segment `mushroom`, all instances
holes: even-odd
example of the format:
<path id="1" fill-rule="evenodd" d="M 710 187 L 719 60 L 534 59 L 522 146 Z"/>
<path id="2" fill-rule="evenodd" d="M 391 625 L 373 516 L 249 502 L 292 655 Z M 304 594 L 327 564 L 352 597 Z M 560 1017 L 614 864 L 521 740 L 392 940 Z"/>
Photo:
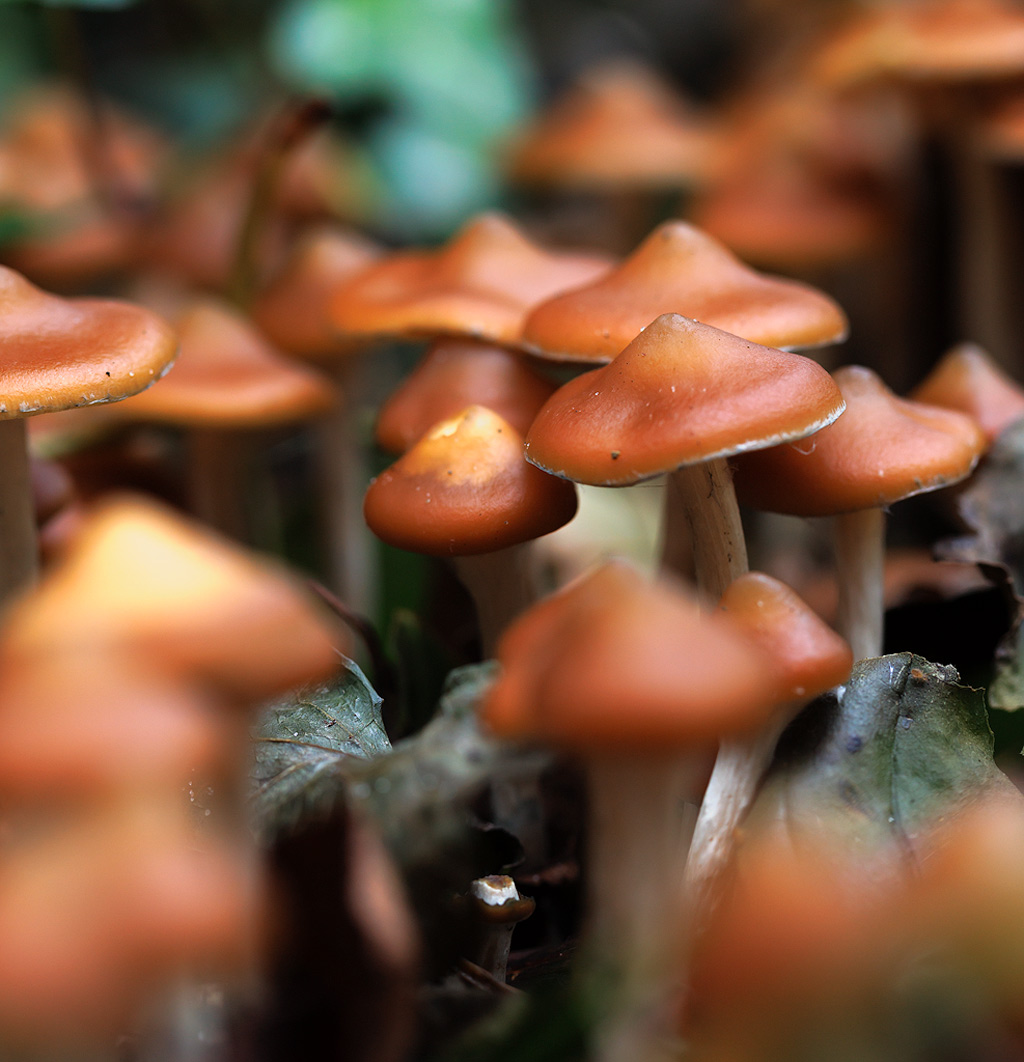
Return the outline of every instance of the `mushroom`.
<path id="1" fill-rule="evenodd" d="M 506 875 L 491 875 L 473 881 L 470 887 L 469 894 L 475 912 L 480 922 L 477 963 L 498 981 L 502 982 L 506 980 L 511 941 L 515 925 L 529 917 L 535 909 L 535 903 L 531 898 L 521 896 L 513 879 Z"/>
<path id="2" fill-rule="evenodd" d="M 839 629 L 849 643 L 857 660 L 881 654 L 884 616 L 882 595 L 885 507 L 905 498 L 954 484 L 971 473 L 985 447 L 984 435 L 974 420 L 964 414 L 896 397 L 870 369 L 848 365 L 833 375 L 848 405 L 843 417 L 805 443 L 794 443 L 738 457 L 735 462 L 737 497 L 754 508 L 803 516 L 836 516 L 835 541 L 840 592 Z"/>

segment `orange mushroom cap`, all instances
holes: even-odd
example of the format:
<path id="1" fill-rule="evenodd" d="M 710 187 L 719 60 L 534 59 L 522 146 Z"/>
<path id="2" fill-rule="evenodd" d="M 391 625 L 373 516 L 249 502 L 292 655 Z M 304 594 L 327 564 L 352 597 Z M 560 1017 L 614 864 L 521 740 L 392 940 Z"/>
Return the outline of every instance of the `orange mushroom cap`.
<path id="1" fill-rule="evenodd" d="M 848 325 L 840 308 L 826 295 L 798 282 L 763 275 L 743 264 L 726 247 L 691 225 L 677 221 L 661 225 L 625 260 L 598 280 L 547 300 L 532 310 L 523 325 L 522 342 L 531 352 L 553 360 L 603 362 L 611 360 L 655 318 L 664 313 L 681 314 L 752 341 L 780 348 L 814 347 L 844 339 Z"/>
<path id="2" fill-rule="evenodd" d="M 503 348 L 468 341 L 448 340 L 434 344 L 411 374 L 380 408 L 375 435 L 378 445 L 391 453 L 403 453 L 438 421 L 454 416 L 469 405 L 481 405 L 498 414 L 524 436 L 537 412 L 554 391 L 554 385 L 533 372 L 522 358 Z"/>
<path id="3" fill-rule="evenodd" d="M 100 504 L 80 531 L 63 563 L 32 593 L 19 600 L 9 612 L 2 645 L 3 655 L 13 660 L 64 651 L 85 656 L 102 652 L 131 653 L 141 666 L 203 685 L 252 703 L 329 675 L 339 666 L 334 645 L 345 643 L 340 631 L 321 614 L 286 572 L 236 547 L 154 503 L 125 496 Z"/>
<path id="4" fill-rule="evenodd" d="M 760 651 L 722 615 L 704 616 L 695 600 L 666 584 L 650 584 L 623 562 L 609 562 L 523 614 L 507 631 L 497 649 L 503 671 L 481 708 L 484 721 L 495 733 L 506 737 L 535 739 L 583 751 L 653 748 L 669 754 L 681 744 L 703 742 L 760 724 L 776 704 Z"/>
<path id="5" fill-rule="evenodd" d="M 841 395 L 826 371 L 808 358 L 764 347 L 676 314 L 665 314 L 652 323 L 609 365 L 581 375 L 558 390 L 539 412 L 526 439 L 527 460 L 554 474 L 585 483 L 609 485 L 632 483 L 693 463 L 775 445 L 783 439 L 803 438 L 834 420 L 844 409 Z"/>
<path id="6" fill-rule="evenodd" d="M 910 394 L 917 401 L 966 413 L 976 420 L 981 427 L 989 443 L 993 442 L 1010 424 L 1024 416 L 1024 389 L 1002 371 L 996 362 L 979 346 L 965 342 L 948 351 L 928 375 Z"/>
<path id="7" fill-rule="evenodd" d="M 118 410 L 118 415 L 134 420 L 164 421 L 179 425 L 240 428 L 292 423 L 321 415 L 332 409 L 336 399 L 334 387 L 321 373 L 281 355 L 265 341 L 248 320 L 225 304 L 212 300 L 197 302 L 177 320 L 181 346 L 175 370 L 148 391 L 125 402 Z"/>
<path id="8" fill-rule="evenodd" d="M 704 180 L 710 168 L 715 142 L 709 123 L 697 118 L 688 104 L 645 67 L 632 63 L 614 62 L 589 71 L 579 83 L 518 137 L 510 152 L 509 170 L 512 180 L 563 187 L 591 189 L 652 186 L 676 187 Z"/>
<path id="9" fill-rule="evenodd" d="M 896 397 L 873 371 L 859 366 L 847 366 L 833 374 L 847 403 L 847 411 L 838 421 L 808 440 L 742 456 L 735 461 L 735 488 L 740 501 L 755 508 L 804 516 L 823 516 L 885 506 L 908 497 L 956 483 L 971 473 L 985 447 L 984 435 L 974 419 L 957 412 Z"/>
<path id="10" fill-rule="evenodd" d="M 764 651 L 778 677 L 780 701 L 809 700 L 847 679 L 853 664 L 853 654 L 848 644 L 834 631 L 788 586 L 766 574 L 752 571 L 741 575 L 728 586 L 718 605 Z"/>
<path id="11" fill-rule="evenodd" d="M 263 332 L 276 344 L 290 353 L 310 359 L 327 360 L 353 353 L 361 347 L 341 339 L 330 320 L 330 306 L 335 292 L 378 259 L 381 251 L 367 240 L 336 228 L 323 227 L 315 230 L 299 243 L 280 272 L 256 298 L 251 308 L 251 316 Z"/>
<path id="12" fill-rule="evenodd" d="M 43 292 L 14 271 L 0 266 L 0 363 L 3 369 L 0 419 L 9 419 L 96 403 L 117 401 L 144 389 L 166 372 L 177 350 L 177 339 L 170 326 L 157 315 L 129 303 L 96 299 L 65 299 Z"/>
<path id="13" fill-rule="evenodd" d="M 409 451 L 371 483 L 363 503 L 366 522 L 379 538 L 399 548 L 426 554 L 460 556 L 491 552 L 537 538 L 562 526 L 574 516 L 577 504 L 574 487 L 537 470 L 523 459 L 522 436 L 495 412 L 473 405 L 459 414 L 432 427 Z"/>
<path id="14" fill-rule="evenodd" d="M 608 269 L 610 260 L 600 255 L 552 253 L 535 246 L 508 221 L 496 214 L 483 214 L 469 223 L 445 246 L 436 251 L 413 251 L 394 254 L 366 270 L 336 294 L 332 307 L 333 324 L 344 333 L 359 335 L 393 335 L 413 338 L 445 335 L 467 336 L 497 343 L 515 343 L 526 309 L 553 294 L 590 281 Z"/>

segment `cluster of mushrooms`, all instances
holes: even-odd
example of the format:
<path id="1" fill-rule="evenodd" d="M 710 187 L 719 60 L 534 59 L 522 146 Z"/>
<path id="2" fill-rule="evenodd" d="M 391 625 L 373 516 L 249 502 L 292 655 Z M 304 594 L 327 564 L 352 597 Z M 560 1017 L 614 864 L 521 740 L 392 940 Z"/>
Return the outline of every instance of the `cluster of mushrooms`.
<path id="1" fill-rule="evenodd" d="M 913 265 L 916 185 L 907 175 L 909 125 L 957 176 L 958 214 L 992 216 L 998 196 L 983 162 L 1014 101 L 994 87 L 1024 74 L 1024 12 L 1005 0 L 913 0 L 904 4 L 828 4 L 814 52 L 795 38 L 782 52 L 789 88 L 755 108 L 756 87 L 725 122 L 695 121 L 649 77 L 620 67 L 584 82 L 508 149 L 508 176 L 544 196 L 581 190 L 607 226 L 602 247 L 564 249 L 531 235 L 559 230 L 558 209 L 538 200 L 531 229 L 498 212 L 477 215 L 440 247 L 389 250 L 339 224 L 341 148 L 322 139 L 315 106 L 289 110 L 159 208 L 149 179 L 164 148 L 112 112 L 92 163 L 67 148 L 66 128 L 87 120 L 66 92 L 27 107 L 0 140 L 0 188 L 28 215 L 66 211 L 67 231 L 41 226 L 8 246 L 0 271 L 0 598 L 0 1046 L 31 1052 L 90 1050 L 142 1026 L 186 984 L 254 985 L 282 927 L 246 811 L 253 713 L 269 699 L 337 675 L 350 636 L 291 572 L 254 554 L 273 441 L 303 431 L 314 466 L 326 583 L 355 614 L 374 610 L 375 537 L 449 566 L 474 603 L 480 658 L 500 665 L 477 710 L 481 731 L 498 741 L 555 750 L 582 767 L 586 782 L 583 943 L 572 976 L 602 1003 L 590 1055 L 601 1062 L 781 1061 L 806 1032 L 808 1009 L 851 1023 L 896 963 L 941 941 L 1017 1022 L 1024 1018 L 1023 813 L 1013 786 L 937 826 L 922 867 L 886 878 L 820 833 L 796 839 L 748 817 L 788 723 L 884 651 L 887 511 L 899 501 L 963 483 L 1024 408 L 1011 306 L 988 245 L 969 244 L 952 303 L 1000 359 L 969 343 L 949 351 L 904 398 L 886 386 L 886 350 L 857 345 L 860 321 L 873 341 L 885 294 L 896 311 L 893 376 L 902 386 L 915 363 L 906 328 L 923 291 L 884 287 L 887 267 Z M 829 518 L 838 606 L 828 622 L 776 574 L 750 570 L 742 512 Z M 608 555 L 600 540 L 569 563 L 552 545 L 589 499 L 642 484 L 659 500 L 659 548 L 642 566 Z M 158 440 L 179 462 L 164 501 L 112 492 L 82 455 Z M 493 823 L 519 836 L 527 865 L 544 869 L 543 793 L 495 784 L 488 798 Z M 492 949 L 503 982 L 513 922 L 533 911 L 512 879 L 466 881 L 465 895 L 515 914 Z M 411 374 L 378 403 L 394 343 L 429 345 Z M 52 295 L 97 284 L 138 266 L 121 299 Z M 659 195 L 687 188 L 686 218 L 649 226 Z M 363 420 L 372 408 L 376 451 L 394 462 L 370 477 Z M 848 314 L 823 288 L 861 282 Z M 830 369 L 847 338 L 869 363 Z M 899 683 L 952 682 L 942 674 L 902 668 Z M 201 785 L 213 795 L 198 819 L 187 795 Z"/>

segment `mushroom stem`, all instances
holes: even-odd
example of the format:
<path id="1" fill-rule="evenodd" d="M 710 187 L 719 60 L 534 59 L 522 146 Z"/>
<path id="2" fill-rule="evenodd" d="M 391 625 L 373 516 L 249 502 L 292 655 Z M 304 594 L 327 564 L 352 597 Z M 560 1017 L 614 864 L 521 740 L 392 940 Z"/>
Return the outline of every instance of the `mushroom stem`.
<path id="1" fill-rule="evenodd" d="M 753 801 L 757 788 L 769 765 L 781 732 L 795 713 L 782 710 L 775 723 L 754 734 L 722 740 L 710 780 L 705 791 L 685 868 L 684 886 L 689 908 L 703 921 L 711 913 L 717 898 L 716 886 L 726 870 L 734 848 L 736 832 Z"/>
<path id="2" fill-rule="evenodd" d="M 0 482 L 0 603 L 4 602 L 15 592 L 34 580 L 38 571 L 38 550 L 36 526 L 34 517 L 25 420 L 17 419 L 0 420 L 0 468 L 4 469 Z"/>
<path id="3" fill-rule="evenodd" d="M 716 458 L 697 464 L 684 466 L 671 473 L 668 482 L 666 527 L 678 524 L 680 511 L 689 526 L 692 538 L 697 587 L 706 601 L 715 602 L 734 579 L 748 570 L 746 546 L 730 468 L 725 458 Z M 669 567 L 670 545 L 666 543 L 663 566 Z"/>
<path id="4" fill-rule="evenodd" d="M 488 659 L 494 656 L 497 641 L 510 622 L 538 599 L 531 572 L 531 543 L 526 542 L 489 553 L 452 558 L 458 576 L 473 598 L 477 613 L 483 658 Z"/>
<path id="5" fill-rule="evenodd" d="M 685 856 L 683 795 L 692 772 L 680 758 L 626 755 L 595 757 L 588 764 L 590 819 L 587 868 L 589 883 L 588 974 L 607 995 L 600 1000 L 603 1011 L 594 1058 L 599 1062 L 660 1062 L 678 1057 L 679 1044 L 673 1042 L 673 1005 L 681 973 L 683 918 L 680 887 Z"/>
<path id="6" fill-rule="evenodd" d="M 839 596 L 837 629 L 850 645 L 855 661 L 881 655 L 883 643 L 884 615 L 884 588 L 885 514 L 880 507 L 838 515 L 834 520 L 834 536 Z"/>
<path id="7" fill-rule="evenodd" d="M 250 542 L 250 519 L 246 504 L 248 476 L 248 457 L 250 449 L 242 433 L 214 428 L 193 428 L 188 434 L 188 497 L 191 510 L 205 524 L 240 543 Z"/>

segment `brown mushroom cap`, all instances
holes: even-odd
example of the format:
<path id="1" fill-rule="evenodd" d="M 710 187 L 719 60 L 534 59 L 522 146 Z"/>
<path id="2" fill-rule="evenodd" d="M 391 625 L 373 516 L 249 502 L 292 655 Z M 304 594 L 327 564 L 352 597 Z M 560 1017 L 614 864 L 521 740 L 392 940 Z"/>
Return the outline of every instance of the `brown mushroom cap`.
<path id="1" fill-rule="evenodd" d="M 833 374 L 847 403 L 847 411 L 838 421 L 805 442 L 794 443 L 737 458 L 735 465 L 735 487 L 740 501 L 759 509 L 805 516 L 824 516 L 885 506 L 908 497 L 956 483 L 971 473 L 985 446 L 984 434 L 973 419 L 957 412 L 896 397 L 870 369 L 850 365 Z"/>
<path id="2" fill-rule="evenodd" d="M 375 430 L 376 441 L 385 451 L 402 454 L 438 421 L 454 416 L 469 405 L 481 405 L 498 414 L 524 436 L 537 412 L 554 391 L 554 385 L 533 372 L 522 358 L 503 348 L 468 341 L 446 340 L 433 345 L 411 374 L 381 407 Z"/>
<path id="3" fill-rule="evenodd" d="M 227 695 L 254 702 L 331 674 L 337 667 L 335 644 L 345 644 L 340 632 L 324 618 L 287 573 L 235 547 L 152 502 L 122 496 L 100 505 L 80 532 L 68 556 L 32 594 L 17 602 L 9 613 L 4 652 L 13 659 L 61 651 L 130 653 L 144 667 L 196 681 Z"/>
<path id="4" fill-rule="evenodd" d="M 1024 389 L 1003 372 L 991 356 L 975 344 L 963 343 L 948 351 L 928 375 L 911 393 L 913 400 L 969 414 L 979 423 L 989 443 L 996 439 L 1008 425 L 1024 416 Z"/>
<path id="5" fill-rule="evenodd" d="M 276 344 L 290 353 L 310 359 L 325 360 L 355 352 L 359 347 L 343 340 L 330 320 L 329 309 L 334 293 L 380 257 L 380 250 L 368 241 L 353 234 L 334 228 L 323 227 L 312 232 L 296 248 L 280 272 L 255 299 L 250 314 L 263 332 Z"/>
<path id="6" fill-rule="evenodd" d="M 575 488 L 530 466 L 523 458 L 522 436 L 497 414 L 478 405 L 434 426 L 409 451 L 371 483 L 363 505 L 367 523 L 379 538 L 399 548 L 427 554 L 459 556 L 488 553 L 537 538 L 562 526 L 574 516 L 577 506 Z"/>
<path id="7" fill-rule="evenodd" d="M 826 371 L 808 358 L 763 347 L 676 314 L 665 314 L 652 323 L 609 365 L 581 375 L 558 390 L 541 409 L 526 439 L 527 460 L 554 474 L 585 483 L 611 485 L 631 483 L 701 461 L 775 445 L 784 438 L 802 438 L 834 420 L 843 410 L 842 397 Z"/>
<path id="8" fill-rule="evenodd" d="M 729 584 L 718 605 L 764 652 L 778 678 L 780 701 L 808 700 L 847 679 L 853 663 L 853 655 L 847 643 L 834 631 L 787 585 L 761 572 L 747 572 Z"/>
<path id="9" fill-rule="evenodd" d="M 645 67 L 632 63 L 615 62 L 594 69 L 517 138 L 510 153 L 509 169 L 512 180 L 561 187 L 591 189 L 652 186 L 677 187 L 704 179 L 711 166 L 714 142 L 709 124 L 696 118 L 688 105 Z"/>
<path id="10" fill-rule="evenodd" d="M 753 644 L 720 615 L 704 616 L 695 600 L 667 585 L 648 583 L 625 563 L 611 561 L 524 614 L 501 639 L 497 653 L 504 670 L 483 704 L 483 720 L 494 732 L 507 737 L 536 739 L 580 750 L 655 749 L 670 754 L 682 744 L 703 742 L 760 724 L 774 705 L 773 692 L 763 678 L 765 662 Z"/>
<path id="11" fill-rule="evenodd" d="M 177 320 L 181 349 L 174 369 L 157 386 L 119 406 L 118 415 L 135 420 L 155 420 L 190 426 L 225 427 L 251 427 L 291 423 L 327 413 L 335 404 L 334 386 L 320 372 L 285 357 L 272 348 L 246 319 L 224 303 L 208 300 L 197 303 Z"/>
<path id="12" fill-rule="evenodd" d="M 43 292 L 12 270 L 0 266 L 0 362 L 3 368 L 3 384 L 0 399 L 0 420 L 97 403 L 117 401 L 145 389 L 167 371 L 176 352 L 177 338 L 167 323 L 153 313 L 129 303 L 95 299 L 65 299 Z"/>
<path id="13" fill-rule="evenodd" d="M 445 335 L 467 336 L 497 343 L 514 343 L 518 337 L 523 317 L 529 307 L 555 293 L 588 282 L 608 269 L 609 259 L 595 254 L 569 254 L 548 252 L 531 243 L 508 221 L 495 214 L 484 214 L 467 224 L 448 244 L 436 251 L 412 251 L 395 254 L 372 266 L 338 292 L 332 304 L 333 323 L 344 333 L 369 336 L 392 335 L 414 338 Z"/>
<path id="14" fill-rule="evenodd" d="M 522 342 L 529 351 L 553 360 L 604 362 L 611 360 L 653 320 L 664 313 L 681 314 L 752 341 L 779 348 L 803 348 L 837 342 L 845 337 L 848 323 L 839 307 L 826 295 L 798 282 L 763 275 L 741 263 L 726 247 L 691 225 L 677 221 L 661 225 L 623 262 L 596 281 L 549 299 L 532 310 L 523 325 Z"/>

